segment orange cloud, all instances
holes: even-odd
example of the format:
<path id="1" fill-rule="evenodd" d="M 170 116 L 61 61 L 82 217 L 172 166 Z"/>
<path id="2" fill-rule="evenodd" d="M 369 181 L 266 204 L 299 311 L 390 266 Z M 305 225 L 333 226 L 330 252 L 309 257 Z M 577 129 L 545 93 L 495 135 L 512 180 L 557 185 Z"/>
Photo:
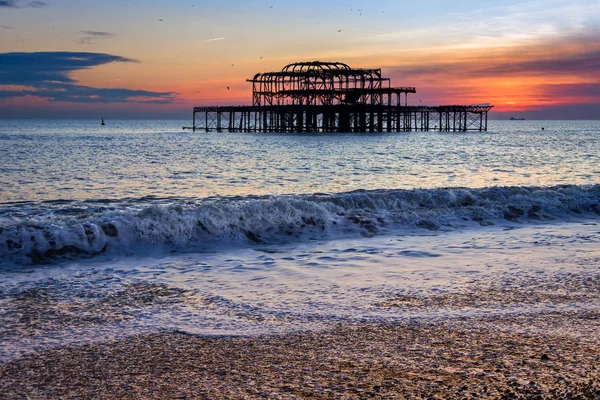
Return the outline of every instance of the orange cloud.
<path id="1" fill-rule="evenodd" d="M 524 46 L 488 49 L 479 49 L 457 53 L 440 51 L 427 57 L 420 53 L 413 59 L 405 59 L 395 65 L 388 61 L 388 67 L 384 69 L 393 79 L 393 84 L 417 86 L 417 97 L 430 103 L 493 103 L 496 111 L 520 111 L 563 104 L 600 103 L 600 76 L 597 72 L 600 68 L 600 40 L 596 36 L 567 38 L 557 41 Z"/>

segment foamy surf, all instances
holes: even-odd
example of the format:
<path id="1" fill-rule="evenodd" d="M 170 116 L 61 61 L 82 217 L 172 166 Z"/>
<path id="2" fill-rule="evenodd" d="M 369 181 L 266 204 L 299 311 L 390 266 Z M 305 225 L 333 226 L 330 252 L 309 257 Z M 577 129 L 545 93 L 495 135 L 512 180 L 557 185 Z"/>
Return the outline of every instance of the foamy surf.
<path id="1" fill-rule="evenodd" d="M 461 188 L 355 191 L 346 193 L 302 195 L 195 199 L 159 199 L 151 198 L 110 201 L 22 203 L 6 204 L 0 208 L 0 265 L 46 264 L 67 259 L 87 258 L 107 254 L 118 256 L 193 251 L 210 251 L 226 246 L 238 247 L 296 243 L 311 239 L 332 239 L 384 235 L 402 230 L 419 231 L 455 230 L 471 226 L 569 221 L 574 219 L 595 218 L 600 214 L 600 185 L 562 185 L 551 187 L 494 187 L 478 189 Z"/>
<path id="2" fill-rule="evenodd" d="M 448 325 L 469 318 L 519 316 L 523 319 L 547 313 L 597 312 L 600 305 L 598 270 L 600 266 L 600 224 L 589 221 L 576 223 L 524 224 L 520 230 L 491 226 L 468 230 L 426 232 L 416 235 L 381 235 L 370 238 L 360 237 L 279 245 L 254 246 L 207 253 L 164 254 L 159 257 L 134 257 L 106 260 L 98 258 L 3 273 L 0 289 L 0 361 L 15 358 L 36 350 L 75 343 L 95 343 L 142 333 L 176 331 L 194 335 L 259 335 L 325 329 L 339 324 L 396 323 L 411 321 L 445 321 Z M 560 335 L 572 335 L 567 330 Z"/>

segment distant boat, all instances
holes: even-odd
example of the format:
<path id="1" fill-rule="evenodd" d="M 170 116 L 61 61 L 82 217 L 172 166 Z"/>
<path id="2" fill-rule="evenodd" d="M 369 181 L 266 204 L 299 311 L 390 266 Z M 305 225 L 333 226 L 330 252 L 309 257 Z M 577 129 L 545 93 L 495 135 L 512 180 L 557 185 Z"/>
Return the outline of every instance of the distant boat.
<path id="1" fill-rule="evenodd" d="M 104 120 L 102 117 L 101 126 L 104 126 L 105 124 Z"/>
<path id="2" fill-rule="evenodd" d="M 518 118 L 513 117 L 509 118 L 509 120 L 514 121 L 522 121 L 527 119 L 523 118 Z"/>

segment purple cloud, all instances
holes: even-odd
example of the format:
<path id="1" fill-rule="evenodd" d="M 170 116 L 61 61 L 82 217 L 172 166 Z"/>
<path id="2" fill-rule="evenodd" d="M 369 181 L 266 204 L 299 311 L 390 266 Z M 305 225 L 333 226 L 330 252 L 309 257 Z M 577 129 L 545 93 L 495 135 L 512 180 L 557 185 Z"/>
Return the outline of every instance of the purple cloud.
<path id="1" fill-rule="evenodd" d="M 48 4 L 42 1 L 31 1 L 24 3 L 23 1 L 17 0 L 0 0 L 0 7 L 18 8 L 22 8 L 29 7 L 36 8 L 43 7 L 47 5 Z"/>
<path id="2" fill-rule="evenodd" d="M 519 61 L 501 62 L 494 64 L 490 61 L 483 63 L 473 62 L 469 63 L 418 65 L 403 67 L 395 67 L 389 70 L 391 74 L 400 76 L 419 77 L 438 75 L 454 75 L 474 77 L 540 74 L 549 75 L 571 74 L 575 75 L 596 74 L 600 71 L 600 50 L 593 50 L 588 52 L 572 55 L 551 57 L 546 59 Z"/>
<path id="3" fill-rule="evenodd" d="M 99 53 L 73 52 L 40 52 L 38 53 L 0 53 L 0 85 L 24 86 L 33 89 L 29 90 L 0 90 L 0 98 L 19 97 L 31 95 L 41 97 L 53 101 L 64 101 L 84 103 L 110 103 L 131 101 L 146 103 L 168 103 L 175 100 L 177 94 L 173 92 L 158 92 L 112 88 L 93 88 L 79 85 L 69 76 L 72 72 L 91 68 L 97 66 L 117 62 L 137 62 L 136 60 L 114 55 Z"/>

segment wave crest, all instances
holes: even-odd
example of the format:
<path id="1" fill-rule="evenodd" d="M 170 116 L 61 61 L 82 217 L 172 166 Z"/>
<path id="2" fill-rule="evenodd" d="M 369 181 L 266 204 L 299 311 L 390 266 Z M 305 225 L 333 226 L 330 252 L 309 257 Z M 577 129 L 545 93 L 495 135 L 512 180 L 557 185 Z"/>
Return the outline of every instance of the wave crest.
<path id="1" fill-rule="evenodd" d="M 87 202 L 74 207 L 69 202 L 54 204 L 45 210 L 43 204 L 33 212 L 24 205 L 15 205 L 2 210 L 0 214 L 0 257 L 7 262 L 28 263 L 45 263 L 64 258 L 89 257 L 105 253 L 131 254 L 155 251 L 207 250 L 226 244 L 232 245 L 285 243 L 308 238 L 330 239 L 342 236 L 361 235 L 370 236 L 398 229 L 452 229 L 469 223 L 491 225 L 501 221 L 513 223 L 540 220 L 563 220 L 577 216 L 600 216 L 600 185 L 584 186 L 563 185 L 554 187 L 497 187 L 477 189 L 460 188 L 360 191 L 346 193 L 264 197 L 168 200 L 115 202 L 111 204 Z"/>

